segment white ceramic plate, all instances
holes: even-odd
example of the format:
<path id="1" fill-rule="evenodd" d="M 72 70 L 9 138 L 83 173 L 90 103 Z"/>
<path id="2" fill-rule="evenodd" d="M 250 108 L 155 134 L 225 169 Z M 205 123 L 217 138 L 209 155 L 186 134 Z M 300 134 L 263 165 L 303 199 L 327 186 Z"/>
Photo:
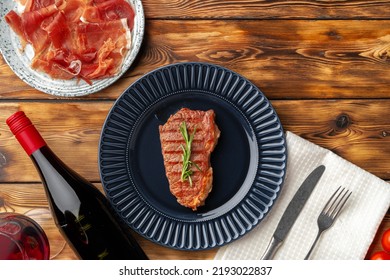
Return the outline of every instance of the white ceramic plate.
<path id="1" fill-rule="evenodd" d="M 11 10 L 17 8 L 15 2 L 11 0 L 2 0 L 0 3 L 0 50 L 5 60 L 17 76 L 31 86 L 43 92 L 57 96 L 70 97 L 75 97 L 87 95 L 101 90 L 107 87 L 113 83 L 129 69 L 136 57 L 140 49 L 143 40 L 145 23 L 143 7 L 141 0 L 128 0 L 131 4 L 135 12 L 134 27 L 132 33 L 132 48 L 128 53 L 123 63 L 121 70 L 116 76 L 109 78 L 97 80 L 93 80 L 92 85 L 87 84 L 85 81 L 73 79 L 74 80 L 67 80 L 53 79 L 44 73 L 33 70 L 30 66 L 30 60 L 25 53 L 20 51 L 20 43 L 19 39 L 6 22 L 4 16 Z"/>

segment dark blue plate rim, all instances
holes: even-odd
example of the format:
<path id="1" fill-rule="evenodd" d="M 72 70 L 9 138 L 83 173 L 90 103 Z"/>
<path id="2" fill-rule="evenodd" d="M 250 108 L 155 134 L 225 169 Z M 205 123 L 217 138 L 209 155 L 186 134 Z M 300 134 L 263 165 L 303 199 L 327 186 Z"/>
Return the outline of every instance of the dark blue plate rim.
<path id="1" fill-rule="evenodd" d="M 261 222 L 273 206 L 282 188 L 286 171 L 287 159 L 287 149 L 283 128 L 276 112 L 269 101 L 259 89 L 244 77 L 228 69 L 214 64 L 194 62 L 186 62 L 167 65 L 152 71 L 142 77 L 129 86 L 116 101 L 108 114 L 102 129 L 99 145 L 99 170 L 103 188 L 111 204 L 123 221 L 139 234 L 160 245 L 182 250 L 201 250 L 215 248 L 229 243 L 243 236 Z M 186 214 L 182 215 L 179 211 L 160 208 L 149 198 L 153 198 L 142 190 L 144 186 L 134 179 L 137 175 L 129 162 L 134 150 L 134 142 L 139 133 L 134 133 L 135 130 L 139 131 L 147 115 L 164 101 L 168 106 L 173 102 L 171 98 L 183 98 L 187 95 L 200 102 L 209 103 L 205 98 L 217 98 L 208 105 L 218 104 L 228 109 L 232 108 L 238 112 L 239 122 L 249 126 L 256 144 L 257 154 L 251 150 L 251 166 L 255 160 L 256 170 L 250 172 L 250 186 L 237 189 L 236 199 L 231 199 L 222 205 L 198 215 Z"/>

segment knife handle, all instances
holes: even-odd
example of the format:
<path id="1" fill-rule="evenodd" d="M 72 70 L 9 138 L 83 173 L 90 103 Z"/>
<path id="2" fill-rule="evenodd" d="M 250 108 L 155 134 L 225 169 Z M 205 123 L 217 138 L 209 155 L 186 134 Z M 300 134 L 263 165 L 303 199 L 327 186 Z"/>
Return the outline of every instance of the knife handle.
<path id="1" fill-rule="evenodd" d="M 271 260 L 275 254 L 277 250 L 280 246 L 282 242 L 274 237 L 272 237 L 270 242 L 264 254 L 261 259 L 262 260 Z"/>

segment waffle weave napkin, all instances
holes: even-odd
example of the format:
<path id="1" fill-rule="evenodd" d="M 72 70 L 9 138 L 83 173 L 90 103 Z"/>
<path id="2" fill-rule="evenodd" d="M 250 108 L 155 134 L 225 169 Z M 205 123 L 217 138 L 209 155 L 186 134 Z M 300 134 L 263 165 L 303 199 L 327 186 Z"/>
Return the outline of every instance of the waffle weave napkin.
<path id="1" fill-rule="evenodd" d="M 330 260 L 360 260 L 364 258 L 383 218 L 390 206 L 390 184 L 349 162 L 330 151 L 312 143 L 288 131 L 286 135 L 288 154 L 286 178 L 282 190 L 272 209 L 260 223 L 250 232 L 238 240 L 219 249 L 214 259 L 235 260 L 253 260 L 260 259 L 265 251 L 278 223 L 288 204 L 301 184 L 310 172 L 320 165 L 325 165 L 326 169 L 324 173 L 285 240 L 275 255 L 273 259 L 296 260 L 303 260 L 318 232 L 317 218 L 325 204 L 335 190 L 340 186 L 346 187 L 353 192 L 344 208 L 331 228 L 324 232 L 309 259 Z"/>

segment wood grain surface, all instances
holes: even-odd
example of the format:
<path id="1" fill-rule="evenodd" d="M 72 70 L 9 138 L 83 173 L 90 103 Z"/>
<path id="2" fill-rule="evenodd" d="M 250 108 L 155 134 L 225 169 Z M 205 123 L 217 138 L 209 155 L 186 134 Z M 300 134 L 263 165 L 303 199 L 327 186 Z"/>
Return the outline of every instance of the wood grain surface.
<path id="1" fill-rule="evenodd" d="M 388 158 L 390 151 L 390 124 L 388 119 L 381 117 L 387 114 L 390 107 L 390 100 L 364 99 L 354 100 L 270 100 L 273 106 L 278 114 L 285 129 L 293 132 L 312 142 L 329 149 L 362 168 L 386 180 L 390 180 L 390 162 Z M 39 177 L 34 167 L 5 124 L 5 119 L 17 110 L 23 110 L 32 120 L 50 146 L 68 165 L 76 168 L 78 172 L 92 182 L 100 182 L 97 165 L 99 140 L 102 127 L 112 103 L 107 101 L 104 102 L 73 102 L 69 103 L 47 102 L 24 102 L 3 104 L 0 113 L 0 121 L 3 125 L 0 130 L 3 141 L 0 151 L 4 161 L 0 179 L 7 182 L 39 182 Z M 59 118 L 58 112 L 63 112 Z M 20 169 L 26 171 L 21 174 Z M 83 159 L 82 165 L 79 160 Z"/>
<path id="2" fill-rule="evenodd" d="M 370 19 L 375 18 L 386 19 L 390 19 L 390 3 L 384 0 L 380 1 L 336 1 L 332 0 L 318 1 L 312 1 L 308 0 L 300 1 L 282 0 L 284 1 L 266 0 L 235 0 L 224 1 L 222 0 L 193 0 L 189 1 L 185 0 L 154 0 L 152 1 L 144 1 L 145 8 L 145 12 L 148 18 L 179 18 L 183 19 L 188 18 L 241 18 L 264 19 L 339 19 L 347 18 L 348 19 Z"/>
<path id="3" fill-rule="evenodd" d="M 135 63 L 125 75 L 113 86 L 84 98 L 83 100 L 115 99 L 133 82 L 148 72 L 167 64 L 188 61 L 199 61 L 218 64 L 231 69 L 244 76 L 256 85 L 271 99 L 332 98 L 388 98 L 390 78 L 387 72 L 390 59 L 390 20 L 313 20 L 231 20 L 151 20 L 146 22 L 146 32 L 141 51 Z M 15 77 L 11 69 L 5 64 L 4 60 L 0 60 L 0 99 L 58 99 L 37 91 Z"/>
<path id="4" fill-rule="evenodd" d="M 0 211 L 10 211 L 28 214 L 42 224 L 49 237 L 52 249 L 51 259 L 77 259 L 54 225 L 39 177 L 31 161 L 8 130 L 4 120 L 15 111 L 22 110 L 30 117 L 50 146 L 67 164 L 102 190 L 98 168 L 98 147 L 101 130 L 106 117 L 114 102 L 127 87 L 148 72 L 171 63 L 192 61 L 218 64 L 237 72 L 255 84 L 271 102 L 278 114 L 285 130 L 291 131 L 316 144 L 329 149 L 349 161 L 383 179 L 390 180 L 390 1 L 291 1 L 239 0 L 230 1 L 212 0 L 144 0 L 143 4 L 146 18 L 145 35 L 141 50 L 134 64 L 115 84 L 94 94 L 78 98 L 60 98 L 37 91 L 19 79 L 0 55 Z M 213 259 L 216 250 L 193 252 L 178 251 L 157 245 L 135 234 L 142 247 L 151 259 Z M 375 251 L 381 250 L 380 235 L 390 227 L 390 211 L 388 211 L 367 254 L 367 259 Z"/>

